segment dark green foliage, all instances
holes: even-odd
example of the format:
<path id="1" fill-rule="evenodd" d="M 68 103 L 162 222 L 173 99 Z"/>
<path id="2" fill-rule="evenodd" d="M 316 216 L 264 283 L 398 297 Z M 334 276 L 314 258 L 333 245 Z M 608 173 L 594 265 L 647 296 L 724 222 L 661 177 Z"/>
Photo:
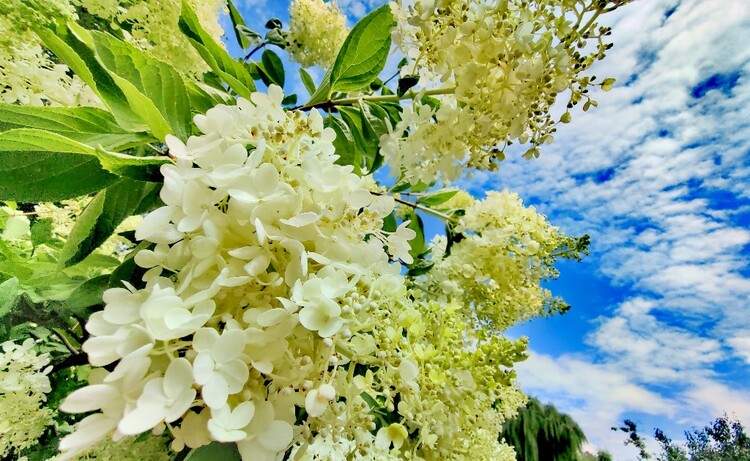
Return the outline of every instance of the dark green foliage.
<path id="1" fill-rule="evenodd" d="M 226 443 L 212 442 L 212 443 L 190 451 L 185 460 L 186 461 L 239 461 L 241 458 L 237 449 L 237 445 L 233 443 Z"/>
<path id="2" fill-rule="evenodd" d="M 750 461 L 750 438 L 746 433 L 744 428 L 739 421 L 731 420 L 726 415 L 717 419 L 710 425 L 701 430 L 695 430 L 691 433 L 686 432 L 687 446 L 691 461 L 701 460 L 706 461 Z"/>
<path id="3" fill-rule="evenodd" d="M 622 426 L 618 428 L 612 427 L 611 429 L 615 431 L 619 430 L 628 434 L 628 437 L 624 445 L 633 445 L 639 452 L 639 459 L 645 460 L 646 459 L 650 459 L 651 457 L 646 448 L 645 441 L 637 432 L 637 427 L 635 423 L 629 419 L 625 419 Z"/>
<path id="4" fill-rule="evenodd" d="M 603 451 L 596 454 L 584 453 L 581 457 L 581 461 L 613 461 L 612 457 L 607 451 Z"/>
<path id="5" fill-rule="evenodd" d="M 702 429 L 695 429 L 685 432 L 686 441 L 685 445 L 677 445 L 660 429 L 655 429 L 654 437 L 659 443 L 661 450 L 655 458 L 659 461 L 750 461 L 750 439 L 740 421 L 730 419 L 726 414 Z M 632 444 L 639 449 L 639 460 L 655 459 L 646 449 L 644 439 L 637 432 L 637 425 L 630 420 L 625 420 L 623 427 L 611 429 L 628 433 L 628 438 L 625 442 L 626 445 Z"/>
<path id="6" fill-rule="evenodd" d="M 579 425 L 569 416 L 559 412 L 553 405 L 544 405 L 536 399 L 532 398 L 526 407 L 520 410 L 516 418 L 505 422 L 499 438 L 515 448 L 518 461 L 581 461 L 581 445 L 586 441 L 586 437 Z"/>
<path id="7" fill-rule="evenodd" d="M 0 200 L 33 201 L 49 201 L 62 200 L 87 194 L 101 189 L 116 181 L 117 177 L 102 169 L 100 162 L 94 157 L 71 155 L 67 153 L 37 151 L 19 152 L 0 152 Z M 77 178 L 74 182 L 71 178 Z"/>
<path id="8" fill-rule="evenodd" d="M 150 207 L 143 205 L 154 204 L 153 194 L 159 190 L 157 184 L 127 179 L 122 179 L 101 192 L 100 191 L 79 217 L 62 250 L 59 262 L 62 267 L 68 267 L 83 260 L 110 237 L 120 223 L 130 216 L 135 214 L 150 211 Z"/>

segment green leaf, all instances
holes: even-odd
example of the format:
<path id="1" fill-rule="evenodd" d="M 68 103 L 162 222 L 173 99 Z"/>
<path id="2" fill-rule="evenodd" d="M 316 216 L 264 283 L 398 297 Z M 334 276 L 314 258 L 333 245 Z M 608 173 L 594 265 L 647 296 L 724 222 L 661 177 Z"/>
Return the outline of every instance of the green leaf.
<path id="1" fill-rule="evenodd" d="M 426 191 L 431 188 L 434 184 L 434 182 L 426 183 L 420 180 L 420 181 L 415 184 L 411 184 L 410 189 L 412 192 L 416 193 L 420 193 Z"/>
<path id="2" fill-rule="evenodd" d="M 124 94 L 109 73 L 97 60 L 91 47 L 74 34 L 67 27 L 56 33 L 47 29 L 39 29 L 35 31 L 45 46 L 51 51 L 63 62 L 98 95 L 120 125 L 125 130 L 135 132 L 142 132 L 146 130 L 147 126 L 143 119 L 133 110 Z"/>
<path id="3" fill-rule="evenodd" d="M 420 101 L 422 105 L 426 105 L 430 107 L 435 111 L 439 110 L 441 105 L 441 104 L 440 100 L 434 97 L 430 96 L 423 96 Z"/>
<path id="4" fill-rule="evenodd" d="M 40 129 L 22 128 L 3 131 L 0 135 L 0 151 L 38 151 L 55 152 L 94 156 L 97 149 L 92 147 L 58 134 Z"/>
<path id="5" fill-rule="evenodd" d="M 424 226 L 420 216 L 412 210 L 407 217 L 410 222 L 406 227 L 416 232 L 416 236 L 409 241 L 411 247 L 409 252 L 415 261 L 428 250 L 424 234 Z"/>
<path id="6" fill-rule="evenodd" d="M 409 181 L 408 181 L 404 179 L 404 175 L 401 175 L 401 176 L 397 181 L 395 185 L 389 189 L 390 194 L 391 193 L 398 193 L 403 192 L 409 189 L 410 185 Z"/>
<path id="7" fill-rule="evenodd" d="M 376 104 L 379 107 L 383 109 L 386 113 L 391 122 L 391 125 L 394 126 L 402 119 L 402 107 L 398 103 L 394 102 L 381 102 Z M 369 104 L 374 104 L 373 102 Z"/>
<path id="8" fill-rule="evenodd" d="M 105 290 L 109 288 L 110 275 L 101 275 L 85 281 L 76 287 L 70 295 L 63 300 L 51 302 L 49 307 L 55 310 L 79 317 L 88 317 L 91 306 L 96 306 L 102 304 L 102 296 Z"/>
<path id="9" fill-rule="evenodd" d="M 160 182 L 164 180 L 160 172 L 161 165 L 172 162 L 169 158 L 164 156 L 158 157 L 141 157 L 107 151 L 97 148 L 95 154 L 104 169 L 119 176 L 125 177 L 142 181 Z"/>
<path id="10" fill-rule="evenodd" d="M 280 19 L 276 18 L 270 18 L 266 23 L 264 28 L 272 30 L 277 29 L 282 29 L 283 25 L 282 21 Z"/>
<path id="11" fill-rule="evenodd" d="M 341 91 L 350 92 L 365 88 L 376 78 L 384 68 L 391 47 L 391 29 L 396 25 L 388 4 L 384 5 L 368 14 L 356 24 L 347 37 L 333 65 L 331 75 L 331 85 L 332 91 Z"/>
<path id="12" fill-rule="evenodd" d="M 159 182 L 154 183 L 152 188 L 143 195 L 138 207 L 133 211 L 132 215 L 141 215 L 149 212 L 164 205 L 164 202 L 161 200 L 160 193 L 163 183 Z"/>
<path id="13" fill-rule="evenodd" d="M 180 74 L 167 63 L 154 59 L 145 52 L 128 43 L 121 41 L 109 34 L 93 31 L 91 33 L 97 58 L 106 69 L 123 92 L 133 108 L 149 126 L 153 135 L 163 141 L 168 133 L 185 141 L 189 135 L 191 123 L 190 102 L 187 90 Z"/>
<path id="14" fill-rule="evenodd" d="M 145 286 L 142 278 L 147 270 L 135 264 L 134 257 L 141 250 L 154 248 L 154 244 L 146 241 L 142 241 L 128 253 L 124 261 L 112 271 L 109 281 L 109 287 L 123 287 L 122 281 L 128 281 L 137 288 L 141 288 Z"/>
<path id="15" fill-rule="evenodd" d="M 275 45 L 283 49 L 285 49 L 288 44 L 287 35 L 289 34 L 280 28 L 273 28 L 267 32 L 265 36 L 265 40 L 267 43 Z"/>
<path id="16" fill-rule="evenodd" d="M 185 81 L 189 97 L 191 110 L 195 113 L 204 114 L 211 108 L 219 104 L 231 105 L 235 103 L 233 97 L 222 90 L 217 89 L 208 84 L 192 81 Z"/>
<path id="17" fill-rule="evenodd" d="M 371 411 L 378 411 L 382 409 L 382 405 L 378 403 L 375 399 L 366 392 L 361 392 L 360 396 L 368 405 Z"/>
<path id="18" fill-rule="evenodd" d="M 324 126 L 332 128 L 336 132 L 336 137 L 333 142 L 336 154 L 340 157 L 335 162 L 340 165 L 352 165 L 356 174 L 361 175 L 361 167 L 362 161 L 361 156 L 361 152 L 357 147 L 355 139 L 349 126 L 340 118 L 333 116 L 328 116 L 324 121 Z"/>
<path id="19" fill-rule="evenodd" d="M 96 158 L 62 153 L 38 152 L 0 152 L 0 200 L 11 200 L 27 202 L 57 201 L 77 197 L 100 190 L 115 181 L 118 177 L 105 171 Z"/>
<path id="20" fill-rule="evenodd" d="M 261 35 L 246 26 L 242 25 L 237 25 L 236 29 L 242 38 L 243 37 L 249 45 L 243 46 L 243 49 L 246 49 L 253 45 L 259 45 L 263 40 Z"/>
<path id="21" fill-rule="evenodd" d="M 35 302 L 30 295 L 21 289 L 19 283 L 19 289 L 14 299 L 4 305 L 6 310 L 2 311 L 6 313 L 0 316 L 4 325 L 16 325 L 27 322 L 33 322 L 39 325 L 68 327 L 68 319 L 64 312 L 55 310 L 49 308 L 46 302 Z M 6 281 L 2 286 L 10 281 Z M 11 290 L 9 289 L 7 295 Z"/>
<path id="22" fill-rule="evenodd" d="M 408 266 L 407 276 L 416 277 L 424 274 L 430 271 L 434 267 L 434 263 L 428 260 L 422 259 L 421 258 L 416 260 L 413 264 Z"/>
<path id="23" fill-rule="evenodd" d="M 31 234 L 31 240 L 34 247 L 50 242 L 54 240 L 53 233 L 53 221 L 49 218 L 45 218 L 41 219 L 37 219 L 31 226 L 30 232 Z"/>
<path id="24" fill-rule="evenodd" d="M 355 161 L 359 163 L 355 168 L 361 171 L 367 169 L 367 167 L 365 159 L 373 156 L 374 152 L 377 148 L 377 143 L 372 139 L 365 136 L 363 124 L 363 117 L 359 109 L 352 107 L 339 107 L 338 109 L 342 119 L 348 127 L 354 142 L 354 146 L 357 150 L 350 155 L 351 161 Z"/>
<path id="25" fill-rule="evenodd" d="M 419 79 L 419 75 L 408 75 L 403 77 L 398 80 L 397 95 L 402 97 L 406 92 L 412 88 L 418 83 Z"/>
<path id="26" fill-rule="evenodd" d="M 241 27 L 251 32 L 248 28 L 244 20 L 239 12 L 235 7 L 231 0 L 227 0 L 227 6 L 229 10 L 230 18 L 232 22 L 235 35 L 237 41 L 243 50 L 248 48 L 253 45 L 253 41 L 247 36 L 241 32 Z M 254 34 L 256 35 L 260 38 L 259 34 Z"/>
<path id="27" fill-rule="evenodd" d="M 331 96 L 332 92 L 331 82 L 332 70 L 334 68 L 330 67 L 324 76 L 320 84 L 312 95 L 310 99 L 305 105 L 309 106 L 316 104 L 329 100 Z"/>
<path id="28" fill-rule="evenodd" d="M 310 95 L 312 95 L 315 93 L 316 89 L 315 83 L 309 73 L 304 69 L 300 67 L 299 72 L 300 78 L 303 84 Z"/>
<path id="29" fill-rule="evenodd" d="M 140 157 L 124 154 L 109 152 L 99 147 L 94 148 L 54 133 L 36 129 L 15 129 L 0 133 L 0 157 L 4 151 L 11 155 L 18 155 L 22 152 L 36 152 L 40 159 L 54 153 L 78 154 L 98 158 L 102 169 L 111 173 L 135 179 L 158 181 L 161 177 L 159 171 L 159 166 L 172 161 L 167 157 Z M 60 174 L 59 171 L 52 170 L 46 174 Z"/>
<path id="30" fill-rule="evenodd" d="M 188 38 L 192 45 L 211 69 L 228 84 L 231 89 L 239 96 L 249 99 L 256 86 L 245 65 L 231 57 L 225 49 L 215 42 L 212 36 L 205 31 L 198 20 L 197 16 L 188 3 L 183 0 L 179 26 L 182 31 Z"/>
<path id="31" fill-rule="evenodd" d="M 143 145 L 156 139 L 145 133 L 135 133 L 129 132 L 120 127 L 114 117 L 106 111 L 92 107 L 34 107 L 4 104 L 0 104 L 0 132 L 21 128 L 35 128 L 42 129 L 59 134 L 92 147 L 99 145 L 111 150 L 122 150 Z"/>
<path id="32" fill-rule="evenodd" d="M 458 189 L 451 189 L 449 190 L 441 190 L 434 193 L 425 195 L 417 199 L 417 203 L 419 203 L 428 207 L 432 207 L 440 205 L 446 202 L 458 193 Z"/>
<path id="33" fill-rule="evenodd" d="M 384 82 L 379 78 L 374 79 L 369 85 L 369 89 L 375 92 L 384 87 Z"/>
<path id="34" fill-rule="evenodd" d="M 391 213 L 383 219 L 383 225 L 382 230 L 389 232 L 393 232 L 397 231 L 398 223 L 394 214 L 395 213 Z"/>
<path id="35" fill-rule="evenodd" d="M 99 192 L 94 199 L 84 210 L 77 220 L 62 250 L 59 261 L 60 267 L 68 267 L 81 261 L 108 239 L 120 223 L 133 214 L 140 206 L 142 201 L 147 198 L 153 190 L 157 188 L 156 184 L 128 179 L 123 179 L 104 190 Z"/>
<path id="36" fill-rule="evenodd" d="M 191 450 L 185 459 L 185 461 L 214 461 L 218 460 L 225 461 L 239 461 L 242 459 L 235 443 L 225 443 L 213 442 L 208 445 L 203 446 L 199 448 Z"/>
<path id="37" fill-rule="evenodd" d="M 282 61 L 277 54 L 270 50 L 266 49 L 262 54 L 261 61 L 262 66 L 258 67 L 262 71 L 261 76 L 265 73 L 267 79 L 263 79 L 267 86 L 271 84 L 275 84 L 283 88 L 285 81 L 285 73 Z"/>
<path id="38" fill-rule="evenodd" d="M 387 112 L 378 105 L 366 103 L 368 104 L 360 104 L 362 119 L 363 134 L 368 146 L 365 157 L 365 161 L 368 172 L 372 173 L 382 166 L 385 160 L 384 156 L 380 153 L 379 142 L 381 136 L 388 133 L 387 125 L 385 119 L 389 117 Z"/>
<path id="39" fill-rule="evenodd" d="M 14 302 L 18 295 L 19 287 L 19 283 L 18 279 L 14 277 L 7 280 L 0 284 L 0 318 L 2 318 L 9 314 L 14 306 Z"/>
<path id="40" fill-rule="evenodd" d="M 445 233 L 447 241 L 444 257 L 450 256 L 453 245 L 460 242 L 465 238 L 464 234 L 460 232 L 456 232 L 455 227 L 455 223 L 448 221 L 445 226 Z M 452 213 L 454 217 L 464 216 L 465 210 L 457 210 Z"/>
<path id="41" fill-rule="evenodd" d="M 81 196 L 101 189 L 114 182 L 118 178 L 104 170 L 95 155 L 95 149 L 57 134 L 33 129 L 15 129 L 0 133 L 0 200 L 12 200 L 25 202 L 56 201 Z"/>

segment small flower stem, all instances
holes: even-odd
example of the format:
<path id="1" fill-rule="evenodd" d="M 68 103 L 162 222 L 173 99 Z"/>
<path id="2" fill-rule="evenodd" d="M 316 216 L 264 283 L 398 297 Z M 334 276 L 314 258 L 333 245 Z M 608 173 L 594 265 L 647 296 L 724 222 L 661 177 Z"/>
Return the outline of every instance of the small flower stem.
<path id="1" fill-rule="evenodd" d="M 9 215 L 9 217 L 31 216 L 39 215 L 39 212 L 33 211 L 35 212 L 26 212 L 16 213 L 14 209 L 14 213 Z"/>
<path id="2" fill-rule="evenodd" d="M 301 110 L 305 111 L 315 108 L 327 108 L 337 106 L 353 105 L 361 101 L 376 102 L 397 102 L 406 99 L 414 99 L 419 96 L 453 94 L 455 91 L 455 87 L 446 87 L 419 91 L 411 90 L 400 96 L 396 94 L 392 95 L 384 95 L 362 96 L 352 97 L 326 101 L 324 102 L 309 105 L 297 106 L 291 110 Z"/>
<path id="3" fill-rule="evenodd" d="M 383 86 L 387 85 L 387 84 L 400 74 L 400 71 L 398 71 L 395 73 L 385 81 L 383 82 Z"/>
<path id="4" fill-rule="evenodd" d="M 254 48 L 244 57 L 244 61 L 246 61 L 252 57 L 254 53 L 255 53 L 270 43 L 265 41 L 260 44 Z"/>
<path id="5" fill-rule="evenodd" d="M 450 221 L 454 218 L 446 214 L 441 212 L 422 205 L 395 197 L 392 197 L 395 201 L 402 204 L 435 216 L 446 221 Z M 387 194 L 382 193 L 373 191 L 369 191 L 374 195 L 382 196 Z"/>
<path id="6" fill-rule="evenodd" d="M 586 24 L 580 29 L 580 33 L 585 34 L 586 34 L 589 28 L 591 27 L 602 12 L 602 10 L 596 10 L 592 16 Z"/>
<path id="7" fill-rule="evenodd" d="M 50 328 L 53 332 L 61 341 L 65 346 L 71 353 L 72 355 L 76 355 L 82 352 L 72 344 L 66 336 L 67 335 L 60 330 L 62 329 L 54 328 Z"/>

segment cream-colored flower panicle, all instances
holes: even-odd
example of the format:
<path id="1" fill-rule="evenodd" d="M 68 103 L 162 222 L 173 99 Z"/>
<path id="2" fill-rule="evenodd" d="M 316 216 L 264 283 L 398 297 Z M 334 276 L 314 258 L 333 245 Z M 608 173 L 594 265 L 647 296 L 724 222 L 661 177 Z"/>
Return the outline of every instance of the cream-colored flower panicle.
<path id="1" fill-rule="evenodd" d="M 452 245 L 449 254 L 445 251 L 447 243 L 445 236 L 437 236 L 433 242 L 433 268 L 422 278 L 428 289 L 440 292 L 449 300 L 460 302 L 467 307 L 462 311 L 468 322 L 475 323 L 473 328 L 499 333 L 519 322 L 554 312 L 558 301 L 542 286 L 542 282 L 556 277 L 557 273 L 552 264 L 556 258 L 575 248 L 575 240 L 562 233 L 532 207 L 525 207 L 517 194 L 505 192 L 489 192 L 484 200 L 469 199 L 471 203 L 463 203 L 465 213 L 456 226 L 456 231 L 463 232 L 464 238 Z M 466 197 L 457 197 L 457 201 L 467 202 Z"/>
<path id="2" fill-rule="evenodd" d="M 6 340 L 0 347 L 0 457 L 4 458 L 12 453 L 17 454 L 23 450 L 34 445 L 49 425 L 53 424 L 52 411 L 44 406 L 46 394 L 52 390 L 48 376 L 52 368 L 48 365 L 50 360 L 47 354 L 37 354 L 34 350 L 34 340 L 29 338 L 21 344 Z"/>
<path id="3" fill-rule="evenodd" d="M 348 33 L 345 17 L 334 1 L 325 2 L 321 0 L 293 0 L 290 5 L 289 45 L 288 50 L 292 58 L 304 67 L 316 65 L 325 68 L 332 64 Z"/>
<path id="4" fill-rule="evenodd" d="M 418 98 L 412 107 L 405 108 L 402 121 L 380 143 L 391 160 L 394 174 L 407 174 L 412 182 L 428 181 L 438 173 L 448 182 L 460 177 L 462 168 L 494 169 L 504 157 L 505 148 L 512 143 L 531 143 L 524 156 L 531 158 L 539 155 L 538 146 L 552 141 L 557 121 L 570 121 L 570 111 L 558 120 L 549 113 L 561 93 L 568 98 L 568 108 L 583 101 L 585 110 L 596 104 L 587 93 L 595 78 L 582 75 L 597 59 L 602 59 L 610 45 L 605 42 L 609 30 L 595 24 L 597 16 L 631 0 L 578 0 L 572 1 L 546 0 L 535 2 L 532 8 L 526 0 L 493 1 L 479 0 L 437 1 L 433 0 L 399 1 L 390 4 L 398 25 L 393 31 L 394 41 L 408 58 L 400 74 L 417 76 L 421 88 L 445 88 L 450 97 L 440 97 L 440 105 Z"/>
<path id="5" fill-rule="evenodd" d="M 203 135 L 189 137 L 186 144 L 171 136 L 166 140 L 175 163 L 163 166 L 164 184 L 160 194 L 165 205 L 149 213 L 137 227 L 136 237 L 152 244 L 135 255 L 135 262 L 146 270 L 142 285 L 110 289 L 104 293 L 105 309 L 92 315 L 85 327 L 91 336 L 82 346 L 93 366 L 89 385 L 70 394 L 60 407 L 63 412 L 90 413 L 60 445 L 66 460 L 101 440 L 168 430 L 174 450 L 199 447 L 214 441 L 236 444 L 244 460 L 276 460 L 288 453 L 295 459 L 463 459 L 512 460 L 512 452 L 496 440 L 500 422 L 524 400 L 507 371 L 487 361 L 487 357 L 502 357 L 506 365 L 522 359 L 526 344 L 497 337 L 476 336 L 459 303 L 436 303 L 410 291 L 398 260 L 411 260 L 407 245 L 415 232 L 403 225 L 384 231 L 384 221 L 396 207 L 393 197 L 371 194 L 372 178 L 356 176 L 351 166 L 338 165 L 333 145 L 334 134 L 316 110 L 307 113 L 282 109 L 282 89 L 271 85 L 268 94 L 256 93 L 232 106 L 220 105 L 194 118 Z M 500 399 L 508 405 L 500 409 L 493 404 Z"/>
<path id="6" fill-rule="evenodd" d="M 336 374 L 336 341 L 349 341 L 359 313 L 369 302 L 358 293 L 385 276 L 400 278 L 398 264 L 391 264 L 383 244 L 390 236 L 382 230 L 382 220 L 394 207 L 393 199 L 371 196 L 364 181 L 349 168 L 335 164 L 332 130 L 325 129 L 319 113 L 286 112 L 281 108 L 282 91 L 273 85 L 267 94 L 255 93 L 251 101 L 240 99 L 236 106 L 219 106 L 194 119 L 205 135 L 191 137 L 185 145 L 174 137 L 166 140 L 177 163 L 161 168 L 165 178 L 161 196 L 166 205 L 145 216 L 135 235 L 155 244 L 137 254 L 136 262 L 147 269 L 144 288 L 115 288 L 104 293 L 105 309 L 91 317 L 86 327 L 92 336 L 83 346 L 94 366 L 117 364 L 112 372 L 101 369 L 92 374 L 92 384 L 68 397 L 61 409 L 76 413 L 100 410 L 83 420 L 76 432 L 62 440 L 61 449 L 75 454 L 108 434 L 135 435 L 165 423 L 175 428 L 176 447 L 200 445 L 209 441 L 237 442 L 246 459 L 257 459 L 259 452 L 273 458 L 292 444 L 295 405 L 308 409 L 309 415 L 321 415 L 336 396 L 329 384 Z"/>

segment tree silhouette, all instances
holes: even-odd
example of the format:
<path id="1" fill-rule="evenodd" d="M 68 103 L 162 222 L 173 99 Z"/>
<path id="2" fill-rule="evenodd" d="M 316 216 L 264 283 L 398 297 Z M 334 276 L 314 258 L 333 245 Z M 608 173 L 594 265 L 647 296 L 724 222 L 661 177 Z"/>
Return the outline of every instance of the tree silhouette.
<path id="1" fill-rule="evenodd" d="M 581 461 L 581 448 L 586 439 L 584 432 L 571 416 L 559 412 L 553 405 L 543 405 L 537 399 L 532 398 L 525 408 L 521 409 L 515 418 L 507 421 L 504 425 L 500 435 L 507 443 L 515 448 L 518 461 Z M 602 453 L 603 459 L 607 459 L 608 454 Z"/>
<path id="2" fill-rule="evenodd" d="M 661 450 L 656 457 L 657 461 L 750 461 L 750 439 L 741 423 L 724 415 L 702 429 L 694 429 L 690 431 L 685 431 L 686 443 L 682 445 L 677 445 L 659 429 L 655 429 L 654 437 L 659 443 Z M 628 438 L 625 442 L 626 446 L 631 444 L 639 449 L 639 460 L 653 459 L 652 455 L 646 450 L 644 439 L 637 432 L 636 423 L 625 419 L 623 427 L 611 429 L 628 433 Z"/>

